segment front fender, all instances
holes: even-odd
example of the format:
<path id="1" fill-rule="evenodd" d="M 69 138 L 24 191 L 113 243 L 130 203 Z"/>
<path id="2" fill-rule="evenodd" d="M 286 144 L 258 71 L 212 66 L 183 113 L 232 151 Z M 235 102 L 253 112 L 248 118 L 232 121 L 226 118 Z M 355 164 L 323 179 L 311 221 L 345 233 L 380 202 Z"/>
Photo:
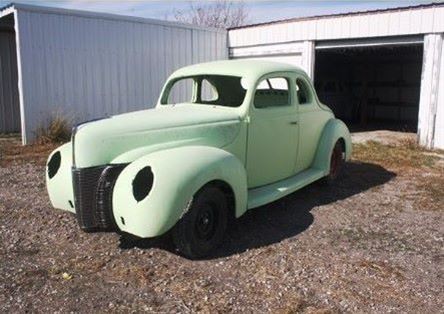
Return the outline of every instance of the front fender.
<path id="1" fill-rule="evenodd" d="M 347 161 L 350 159 L 352 150 L 351 138 L 350 133 L 346 125 L 341 120 L 333 118 L 328 121 L 325 126 L 322 133 L 318 146 L 313 164 L 313 168 L 319 169 L 323 170 L 325 175 L 329 174 L 330 168 L 330 158 L 333 148 L 337 141 L 341 138 L 344 140 L 345 146 L 345 158 Z"/>
<path id="2" fill-rule="evenodd" d="M 46 184 L 49 197 L 53 207 L 75 213 L 74 204 L 74 199 L 72 183 L 72 146 L 70 142 L 61 146 L 55 150 L 49 155 L 47 164 L 45 169 L 46 175 Z M 50 177 L 49 172 L 49 168 L 51 161 L 57 153 L 60 161 L 57 165 L 57 169 Z"/>
<path id="3" fill-rule="evenodd" d="M 240 216 L 246 211 L 247 197 L 247 184 L 245 168 L 235 156 L 223 150 L 217 148 L 204 146 L 187 146 L 154 152 L 136 160 L 126 167 L 118 177 L 113 190 L 113 212 L 115 220 L 120 230 L 141 237 L 152 237 L 160 235 L 169 230 L 180 219 L 193 195 L 203 186 L 207 183 L 216 180 L 221 180 L 227 183 L 234 191 L 236 216 Z M 149 166 L 153 175 L 152 187 L 149 193 L 144 199 L 137 201 L 133 193 L 133 182 L 138 172 Z"/>

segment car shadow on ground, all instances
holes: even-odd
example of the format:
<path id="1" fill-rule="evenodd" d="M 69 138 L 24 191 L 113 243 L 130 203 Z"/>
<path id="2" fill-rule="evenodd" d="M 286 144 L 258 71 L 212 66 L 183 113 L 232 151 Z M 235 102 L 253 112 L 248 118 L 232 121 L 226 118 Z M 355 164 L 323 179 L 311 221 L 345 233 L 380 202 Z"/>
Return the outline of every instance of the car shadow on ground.
<path id="1" fill-rule="evenodd" d="M 232 223 L 223 244 L 209 259 L 224 257 L 243 252 L 249 249 L 257 248 L 270 245 L 295 236 L 304 231 L 313 223 L 314 218 L 310 211 L 315 207 L 332 203 L 352 196 L 383 184 L 394 178 L 396 174 L 385 169 L 379 165 L 359 162 L 348 162 L 345 168 L 341 180 L 330 186 L 319 183 L 312 184 L 294 193 L 274 202 L 250 211 Z M 175 252 L 168 234 L 160 238 L 152 239 L 131 240 L 122 236 L 120 240 L 120 248 L 129 249 L 136 247 L 144 249 L 155 247 Z"/>

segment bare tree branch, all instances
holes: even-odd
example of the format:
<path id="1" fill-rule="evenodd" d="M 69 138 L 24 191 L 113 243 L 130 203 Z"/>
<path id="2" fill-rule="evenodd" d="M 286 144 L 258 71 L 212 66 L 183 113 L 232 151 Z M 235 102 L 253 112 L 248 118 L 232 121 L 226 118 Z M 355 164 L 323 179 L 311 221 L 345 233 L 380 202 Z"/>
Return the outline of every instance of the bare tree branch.
<path id="1" fill-rule="evenodd" d="M 201 2 L 190 2 L 188 10 L 173 10 L 173 15 L 174 19 L 181 22 L 204 26 L 220 28 L 229 28 L 244 25 L 248 22 L 248 11 L 245 6 L 244 2 L 240 1 L 224 0 L 218 0 L 216 1 L 203 3 Z"/>

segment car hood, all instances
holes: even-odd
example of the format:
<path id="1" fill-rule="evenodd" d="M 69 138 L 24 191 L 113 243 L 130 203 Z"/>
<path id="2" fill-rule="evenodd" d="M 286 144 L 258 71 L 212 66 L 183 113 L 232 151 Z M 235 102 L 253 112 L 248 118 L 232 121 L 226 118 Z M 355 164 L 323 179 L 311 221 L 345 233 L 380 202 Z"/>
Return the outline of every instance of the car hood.
<path id="1" fill-rule="evenodd" d="M 239 130 L 240 117 L 238 113 L 227 108 L 222 108 L 214 106 L 183 104 L 184 105 L 166 106 L 118 115 L 108 118 L 79 125 L 73 133 L 73 146 L 74 166 L 79 167 L 89 167 L 101 165 L 112 162 L 117 158 L 120 162 L 129 162 L 128 158 L 139 158 L 140 153 L 128 154 L 129 151 L 145 152 L 186 145 L 205 145 L 217 147 L 222 147 L 233 141 Z M 132 157 L 118 159 L 122 154 Z"/>

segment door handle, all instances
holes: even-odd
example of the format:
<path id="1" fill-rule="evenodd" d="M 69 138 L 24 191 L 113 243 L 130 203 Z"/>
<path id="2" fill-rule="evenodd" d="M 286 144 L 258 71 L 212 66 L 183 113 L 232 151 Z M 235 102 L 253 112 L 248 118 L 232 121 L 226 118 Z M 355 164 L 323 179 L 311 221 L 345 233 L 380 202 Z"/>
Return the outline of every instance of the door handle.
<path id="1" fill-rule="evenodd" d="M 291 121 L 290 124 L 293 125 L 297 125 L 298 123 L 298 121 Z"/>

